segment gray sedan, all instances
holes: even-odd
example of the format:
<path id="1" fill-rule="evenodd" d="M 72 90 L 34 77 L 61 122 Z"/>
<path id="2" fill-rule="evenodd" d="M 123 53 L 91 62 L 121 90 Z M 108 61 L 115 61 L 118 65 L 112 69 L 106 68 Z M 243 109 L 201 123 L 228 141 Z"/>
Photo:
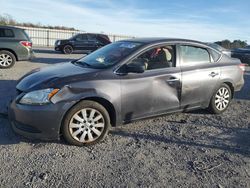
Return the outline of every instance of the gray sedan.
<path id="1" fill-rule="evenodd" d="M 32 71 L 22 78 L 16 87 L 17 95 L 10 105 L 9 114 L 13 129 L 18 133 L 27 137 L 49 140 L 59 139 L 61 134 L 70 144 L 81 146 L 94 144 L 104 139 L 111 126 L 116 126 L 140 119 L 169 113 L 187 111 L 202 108 L 216 114 L 224 112 L 229 106 L 235 92 L 241 89 L 244 82 L 243 77 L 244 67 L 239 60 L 233 59 L 219 51 L 203 43 L 189 40 L 156 38 L 145 38 L 143 39 L 134 39 L 121 41 L 110 44 L 78 60 Z"/>

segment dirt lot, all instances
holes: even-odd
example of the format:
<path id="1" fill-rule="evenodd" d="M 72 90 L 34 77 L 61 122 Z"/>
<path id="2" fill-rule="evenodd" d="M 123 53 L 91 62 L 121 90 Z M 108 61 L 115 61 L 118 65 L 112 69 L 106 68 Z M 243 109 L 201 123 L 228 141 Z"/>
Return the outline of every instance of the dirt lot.
<path id="1" fill-rule="evenodd" d="M 236 95 L 236 99 L 232 103 L 230 109 L 222 115 L 212 115 L 204 111 L 198 111 L 187 113 L 180 113 L 137 122 L 113 129 L 104 142 L 93 147 L 83 148 L 68 145 L 63 142 L 42 142 L 28 140 L 14 134 L 11 129 L 6 114 L 6 106 L 15 88 L 16 80 L 32 69 L 81 57 L 81 54 L 66 55 L 55 53 L 47 49 L 39 49 L 36 54 L 37 58 L 31 62 L 18 62 L 14 68 L 7 70 L 0 70 L 0 113 L 0 139 L 0 187 L 78 187 L 82 186 L 87 187 L 176 187 L 250 187 L 250 71 L 245 73 L 246 84 L 242 91 Z"/>

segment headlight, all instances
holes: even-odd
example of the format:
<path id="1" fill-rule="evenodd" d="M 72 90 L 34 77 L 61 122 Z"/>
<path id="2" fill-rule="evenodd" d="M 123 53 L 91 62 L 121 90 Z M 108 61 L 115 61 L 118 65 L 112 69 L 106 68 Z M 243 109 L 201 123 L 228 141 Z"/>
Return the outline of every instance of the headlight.
<path id="1" fill-rule="evenodd" d="M 56 45 L 60 45 L 61 43 L 61 41 L 59 39 L 56 43 L 58 44 Z"/>
<path id="2" fill-rule="evenodd" d="M 50 99 L 59 91 L 59 89 L 47 88 L 49 89 L 45 89 L 33 91 L 28 93 L 23 96 L 19 102 L 19 103 L 24 104 L 37 105 L 41 105 L 45 104 L 50 103 Z"/>

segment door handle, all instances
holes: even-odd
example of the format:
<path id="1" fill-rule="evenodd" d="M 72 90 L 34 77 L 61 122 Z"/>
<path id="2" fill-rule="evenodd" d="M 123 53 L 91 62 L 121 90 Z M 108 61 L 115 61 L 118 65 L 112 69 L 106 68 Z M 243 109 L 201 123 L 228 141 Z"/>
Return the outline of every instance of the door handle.
<path id="1" fill-rule="evenodd" d="M 219 73 L 211 72 L 209 75 L 209 76 L 214 77 L 219 75 Z"/>
<path id="2" fill-rule="evenodd" d="M 179 81 L 179 79 L 174 77 L 170 77 L 167 81 L 169 83 L 171 83 Z"/>

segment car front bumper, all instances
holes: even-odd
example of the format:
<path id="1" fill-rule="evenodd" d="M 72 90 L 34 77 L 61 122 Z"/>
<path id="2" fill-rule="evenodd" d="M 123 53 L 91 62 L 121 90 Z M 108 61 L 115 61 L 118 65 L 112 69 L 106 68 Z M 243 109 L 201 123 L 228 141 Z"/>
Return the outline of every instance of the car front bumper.
<path id="1" fill-rule="evenodd" d="M 63 46 L 61 45 L 55 45 L 54 47 L 55 51 L 61 51 L 63 48 Z"/>
<path id="2" fill-rule="evenodd" d="M 56 50 L 54 51 L 60 51 L 60 48 L 58 47 L 53 48 Z"/>
<path id="3" fill-rule="evenodd" d="M 60 137 L 60 129 L 61 125 L 64 115 L 67 111 L 72 105 L 71 103 L 62 103 L 43 105 L 39 106 L 31 105 L 24 105 L 18 104 L 14 100 L 10 105 L 8 111 L 9 119 L 13 129 L 16 133 L 28 138 L 38 139 L 45 140 L 58 140 Z"/>

